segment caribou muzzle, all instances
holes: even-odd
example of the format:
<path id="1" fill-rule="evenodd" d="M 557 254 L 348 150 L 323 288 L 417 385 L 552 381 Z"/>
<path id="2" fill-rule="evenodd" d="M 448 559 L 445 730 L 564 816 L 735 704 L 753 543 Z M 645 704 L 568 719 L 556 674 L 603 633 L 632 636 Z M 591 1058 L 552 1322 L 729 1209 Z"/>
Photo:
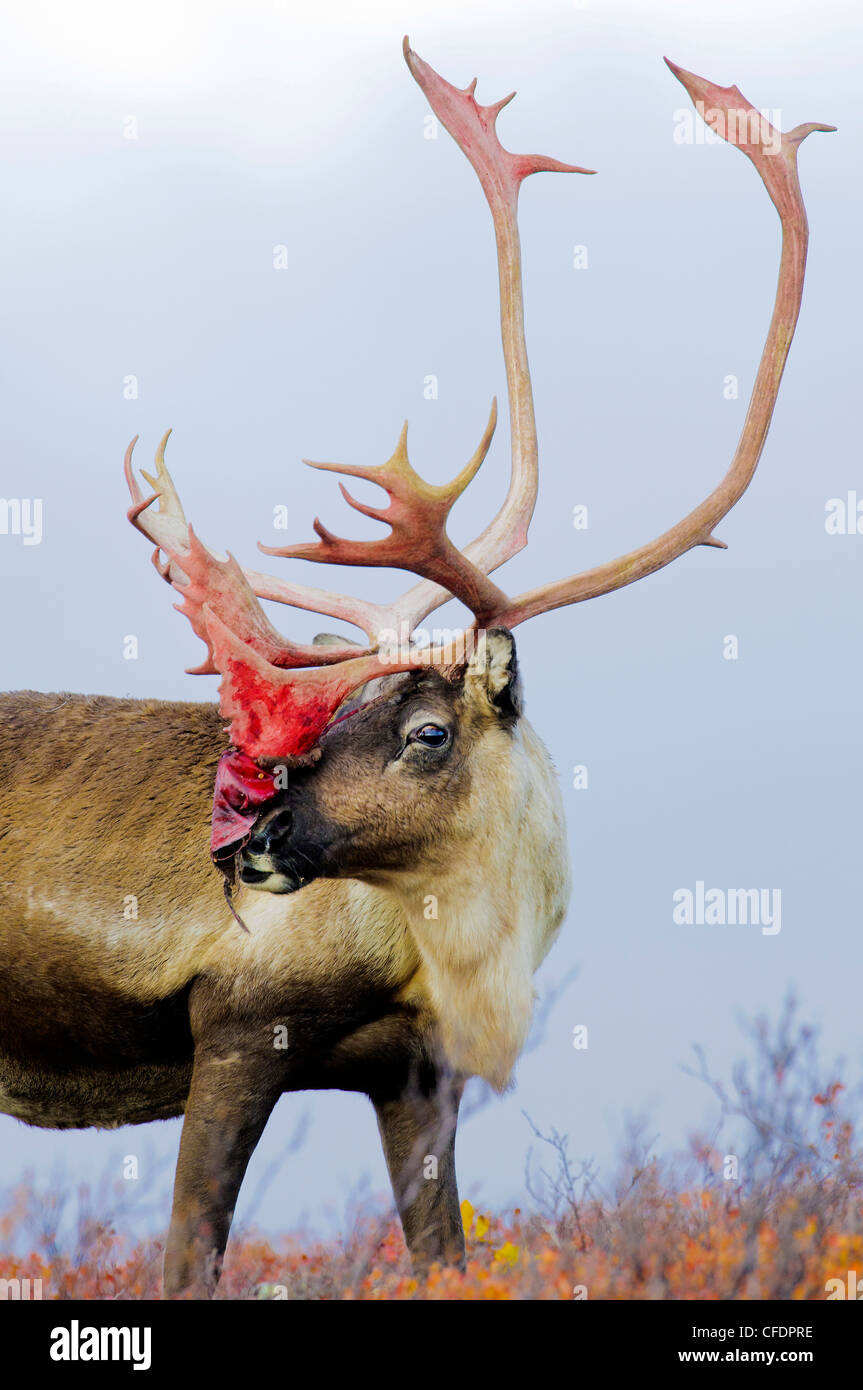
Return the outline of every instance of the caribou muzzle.
<path id="1" fill-rule="evenodd" d="M 280 894 L 295 892 L 318 877 L 323 869 L 323 855 L 321 850 L 300 833 L 295 812 L 291 808 L 283 807 L 261 815 L 248 842 L 238 854 L 239 879 L 245 885 L 256 890 Z"/>

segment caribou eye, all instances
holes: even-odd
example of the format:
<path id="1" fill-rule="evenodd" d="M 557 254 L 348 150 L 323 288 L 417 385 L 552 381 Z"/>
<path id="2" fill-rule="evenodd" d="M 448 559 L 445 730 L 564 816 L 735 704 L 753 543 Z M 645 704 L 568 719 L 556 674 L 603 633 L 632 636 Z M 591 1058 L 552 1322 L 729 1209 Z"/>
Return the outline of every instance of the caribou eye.
<path id="1" fill-rule="evenodd" d="M 418 742 L 427 747 L 436 748 L 441 748 L 448 742 L 449 734 L 447 730 L 433 723 L 429 723 L 412 732 L 409 737 L 410 741 Z"/>

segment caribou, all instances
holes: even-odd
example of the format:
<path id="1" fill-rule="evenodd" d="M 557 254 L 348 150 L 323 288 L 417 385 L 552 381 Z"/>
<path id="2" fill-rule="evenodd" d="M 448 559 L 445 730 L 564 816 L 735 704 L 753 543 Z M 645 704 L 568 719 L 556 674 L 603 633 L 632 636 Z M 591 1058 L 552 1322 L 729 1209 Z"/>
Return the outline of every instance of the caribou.
<path id="1" fill-rule="evenodd" d="M 246 1165 L 281 1094 L 332 1087 L 366 1094 L 373 1105 L 407 1245 L 416 1270 L 465 1259 L 453 1152 L 460 1096 L 470 1076 L 505 1090 L 530 1028 L 536 972 L 565 920 L 570 880 L 561 794 L 550 756 L 525 717 L 513 630 L 529 618 L 631 585 L 698 546 L 723 547 L 714 529 L 747 489 L 762 451 L 801 304 L 808 228 L 797 173 L 797 147 L 820 123 L 779 132 L 741 95 L 668 63 L 707 122 L 752 161 L 781 219 L 782 245 L 775 305 L 739 441 L 727 474 L 709 496 L 662 535 L 624 556 L 511 598 L 489 576 L 525 546 L 537 493 L 537 436 L 525 338 L 517 204 L 521 182 L 536 171 L 593 172 L 543 156 L 511 153 L 499 142 L 495 121 L 511 95 L 486 107 L 438 74 L 404 42 L 405 61 L 435 114 L 470 161 L 490 207 L 495 235 L 511 442 L 511 482 L 499 512 L 476 539 L 460 550 L 446 532 L 449 513 L 484 461 L 496 426 L 495 404 L 476 451 L 450 483 L 428 484 L 410 466 L 405 428 L 390 459 L 376 468 L 321 462 L 312 466 L 380 485 L 388 505 L 369 507 L 340 485 L 349 505 L 390 528 L 374 541 L 345 540 L 316 520 L 317 541 L 264 551 L 283 558 L 408 571 L 414 585 L 387 605 L 266 576 L 206 546 L 188 523 L 160 445 L 145 490 L 126 455 L 131 522 L 156 548 L 152 558 L 207 651 L 196 672 L 220 675 L 219 704 L 18 692 L 3 696 L 0 730 L 0 1107 L 37 1127 L 111 1127 L 184 1116 L 162 1286 L 166 1298 L 214 1294 Z M 261 601 L 308 610 L 351 626 L 363 640 L 327 634 L 305 646 L 279 634 Z M 454 596 L 474 617 L 461 637 L 442 642 L 414 640 L 424 619 Z"/>

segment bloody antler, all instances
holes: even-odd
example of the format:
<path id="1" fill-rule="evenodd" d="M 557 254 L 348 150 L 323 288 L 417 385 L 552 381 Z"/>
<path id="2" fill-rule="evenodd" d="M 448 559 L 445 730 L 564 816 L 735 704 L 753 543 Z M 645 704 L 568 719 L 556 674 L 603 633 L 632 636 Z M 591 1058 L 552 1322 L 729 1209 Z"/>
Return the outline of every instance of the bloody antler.
<path id="1" fill-rule="evenodd" d="M 125 453 L 125 472 L 133 503 L 127 514 L 131 522 L 158 547 L 153 558 L 158 572 L 180 593 L 183 602 L 175 606 L 188 617 L 196 634 L 207 644 L 207 658 L 191 674 L 220 674 L 220 709 L 228 720 L 232 744 L 254 758 L 298 757 L 310 751 L 344 698 L 367 681 L 381 676 L 435 665 L 448 666 L 461 656 L 457 645 L 375 653 L 349 644 L 301 645 L 282 637 L 269 622 L 243 570 L 231 555 L 222 560 L 204 546 L 186 521 L 180 499 L 163 459 L 169 431 L 163 438 L 156 453 L 156 476 L 142 474 L 155 491 L 145 497 L 131 467 L 135 439 Z M 358 616 L 354 601 L 321 592 L 329 616 Z M 316 601 L 307 604 L 319 612 Z"/>
<path id="2" fill-rule="evenodd" d="M 204 609 L 208 609 L 244 643 L 250 646 L 272 666 L 289 669 L 316 664 L 330 664 L 357 656 L 356 646 L 318 648 L 296 644 L 281 636 L 269 621 L 238 562 L 229 554 L 222 560 L 204 546 L 186 520 L 180 500 L 163 458 L 170 431 L 166 432 L 156 452 L 156 476 L 141 472 L 155 492 L 145 498 L 131 467 L 136 436 L 129 445 L 123 464 L 133 504 L 126 513 L 132 524 L 157 546 L 153 559 L 159 573 L 176 589 L 184 602 L 175 606 L 188 617 L 195 632 L 208 646 L 207 658 L 199 667 L 190 669 L 190 674 L 217 674 Z M 331 616 L 348 616 L 336 603 L 338 596 L 332 596 Z M 160 505 L 157 512 L 150 510 L 156 501 Z M 161 563 L 160 552 L 168 558 Z"/>
<path id="3" fill-rule="evenodd" d="M 463 552 L 454 546 L 445 529 L 450 510 L 482 464 L 494 430 L 495 408 L 477 452 L 450 484 L 429 485 L 411 468 L 406 451 L 406 426 L 392 459 L 379 468 L 331 464 L 311 465 L 376 482 L 390 497 L 386 509 L 362 504 L 342 486 L 343 496 L 358 512 L 388 524 L 390 535 L 362 543 L 337 537 L 316 520 L 317 542 L 280 549 L 261 546 L 264 553 L 348 565 L 401 567 L 421 576 L 421 581 L 389 607 L 286 582 L 240 567 L 230 554 L 222 560 L 201 543 L 188 524 L 163 458 L 166 435 L 156 455 L 156 476 L 144 475 L 154 492 L 145 498 L 131 470 L 131 445 L 125 467 L 133 502 L 129 519 L 155 543 L 157 569 L 182 594 L 182 609 L 209 650 L 200 670 L 221 672 L 221 710 L 230 718 L 233 743 L 255 757 L 307 752 L 343 698 L 374 675 L 454 663 L 451 647 L 376 651 L 384 631 L 403 635 L 452 594 L 473 611 L 476 626 L 515 625 L 539 613 L 620 588 L 664 566 L 696 545 L 723 546 L 712 532 L 750 483 L 764 444 L 800 307 L 807 246 L 807 222 L 797 176 L 797 147 L 810 132 L 835 128 L 812 122 L 785 134 L 775 131 L 735 88 L 721 88 L 668 63 L 697 105 L 709 106 L 705 118 L 753 161 L 781 218 L 783 241 L 775 308 L 740 440 L 727 476 L 705 501 L 658 539 L 616 560 L 511 599 L 487 576 L 524 546 L 536 496 L 537 452 L 534 413 L 524 335 L 517 206 L 519 185 L 528 174 L 542 170 L 588 172 L 543 156 L 513 154 L 502 147 L 494 126 L 509 96 L 486 108 L 475 101 L 476 80 L 463 90 L 451 86 L 412 51 L 404 40 L 407 64 L 437 114 L 475 168 L 492 212 L 498 253 L 502 336 L 510 406 L 512 465 L 509 493 L 495 519 Z M 281 637 L 263 613 L 261 597 L 345 619 L 366 631 L 370 647 L 363 652 L 348 646 L 301 646 Z"/>
<path id="4" fill-rule="evenodd" d="M 179 557 L 189 549 L 189 527 L 175 486 L 165 463 L 164 454 L 172 430 L 168 430 L 157 447 L 155 476 L 140 470 L 154 492 L 146 499 L 132 470 L 132 454 L 137 438 L 133 439 L 125 455 L 125 473 L 133 504 L 127 514 L 133 525 L 158 546 L 152 559 L 158 571 L 169 583 L 173 583 L 175 571 L 179 569 L 182 582 L 183 572 Z M 371 647 L 377 645 L 377 632 L 394 627 L 399 616 L 392 607 L 306 585 L 292 584 L 282 579 L 249 569 L 242 570 L 252 595 L 348 622 L 366 633 Z M 160 551 L 169 555 L 168 564 L 160 562 Z M 159 503 L 157 512 L 147 511 L 155 503 Z M 170 557 L 171 545 L 175 549 L 175 559 Z M 249 601 L 244 594 L 243 607 Z M 214 561 L 219 558 L 209 551 Z M 332 660 L 342 659 L 338 654 Z"/>

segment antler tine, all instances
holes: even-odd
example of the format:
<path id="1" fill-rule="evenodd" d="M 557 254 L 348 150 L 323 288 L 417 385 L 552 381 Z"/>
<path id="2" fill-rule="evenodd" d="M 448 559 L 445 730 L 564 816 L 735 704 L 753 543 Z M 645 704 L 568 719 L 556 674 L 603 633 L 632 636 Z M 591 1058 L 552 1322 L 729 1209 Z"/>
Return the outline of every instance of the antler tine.
<path id="1" fill-rule="evenodd" d="M 366 634 L 371 647 L 378 645 L 380 632 L 392 630 L 399 617 L 393 607 L 327 591 L 314 586 L 294 584 L 263 572 L 244 567 L 243 573 L 256 597 L 345 621 L 358 628 Z"/>
<path id="2" fill-rule="evenodd" d="M 653 541 L 617 559 L 571 577 L 537 588 L 516 598 L 496 616 L 498 621 L 511 627 L 545 611 L 589 599 L 625 586 L 659 569 L 698 545 L 726 548 L 713 534 L 715 527 L 743 495 L 753 477 L 764 446 L 801 303 L 808 241 L 808 225 L 797 172 L 797 149 L 804 138 L 814 131 L 834 131 L 834 126 L 810 122 L 787 133 L 779 132 L 749 103 L 736 86 L 722 88 L 665 60 L 710 124 L 730 143 L 738 146 L 754 164 L 781 219 L 782 247 L 774 310 L 741 434 L 730 468 L 719 486 L 681 521 Z"/>
<path id="3" fill-rule="evenodd" d="M 440 485 L 429 484 L 411 466 L 407 451 L 407 422 L 403 428 L 393 455 L 384 465 L 370 467 L 306 461 L 311 467 L 366 479 L 382 487 L 390 498 L 387 508 L 372 507 L 360 502 L 341 484 L 342 495 L 355 510 L 390 526 L 390 535 L 371 541 L 354 541 L 335 536 L 316 518 L 314 525 L 319 541 L 282 548 L 258 546 L 266 554 L 335 564 L 402 568 L 424 576 L 464 602 L 473 612 L 481 627 L 508 599 L 452 542 L 446 532 L 446 521 L 454 503 L 476 473 L 488 451 L 496 423 L 496 401 L 493 401 L 489 419 L 480 443 L 472 458 L 451 482 Z"/>
<path id="4" fill-rule="evenodd" d="M 202 544 L 186 520 L 178 494 L 163 458 L 169 430 L 162 439 L 156 454 L 156 477 L 141 472 L 156 492 L 145 498 L 133 471 L 132 462 L 137 435 L 128 447 L 123 465 L 133 502 L 127 514 L 134 525 L 157 546 L 154 560 L 159 573 L 172 584 L 183 600 L 177 607 L 188 618 L 196 634 L 208 645 L 207 658 L 190 674 L 217 674 L 212 646 L 207 627 L 206 612 L 213 613 L 230 628 L 238 640 L 255 649 L 272 666 L 285 669 L 332 664 L 362 654 L 354 645 L 320 647 L 293 643 L 279 634 L 267 617 L 241 567 L 230 553 L 223 560 Z M 331 616 L 341 616 L 334 596 L 329 596 Z M 164 566 L 159 563 L 160 551 L 168 557 Z M 156 514 L 150 510 L 154 501 L 160 504 Z M 351 601 L 345 600 L 352 613 Z"/>
<path id="5" fill-rule="evenodd" d="M 186 524 L 184 510 L 170 473 L 165 463 L 165 450 L 173 429 L 169 428 L 165 433 L 156 449 L 155 458 L 156 473 L 155 477 L 141 467 L 141 474 L 159 496 L 159 510 L 168 513 L 180 523 Z"/>
<path id="6" fill-rule="evenodd" d="M 188 529 L 184 513 L 172 481 L 164 462 L 164 450 L 171 432 L 170 428 L 162 438 L 156 452 L 156 478 L 141 469 L 142 475 L 154 490 L 150 496 L 145 498 L 133 469 L 133 452 L 138 439 L 137 434 L 129 444 L 124 459 L 124 470 L 133 505 L 127 510 L 127 518 L 139 531 L 157 544 L 158 548 L 152 558 L 159 574 L 171 584 L 175 573 L 179 583 L 185 578 L 182 571 L 172 570 L 171 558 L 163 567 L 159 562 L 159 552 L 169 546 L 177 550 L 184 547 Z M 140 520 L 154 502 L 158 502 L 158 517 L 151 515 L 144 521 Z M 164 547 L 157 539 L 157 533 L 166 542 Z"/>
<path id="7" fill-rule="evenodd" d="M 515 96 L 514 92 L 486 107 L 475 101 L 476 78 L 464 89 L 455 88 L 412 50 L 405 35 L 402 48 L 409 69 L 435 113 L 475 168 L 493 216 L 499 275 L 501 335 L 508 390 L 512 457 L 510 488 L 496 517 L 462 552 L 475 567 L 488 575 L 524 548 L 537 494 L 537 438 L 532 390 L 525 339 L 520 244 L 517 220 L 519 186 L 528 175 L 540 171 L 590 173 L 595 171 L 544 156 L 514 154 L 502 147 L 494 127 L 499 113 Z M 402 620 L 411 627 L 451 596 L 427 581 L 413 587 L 396 605 Z"/>
<path id="8" fill-rule="evenodd" d="M 444 504 L 447 513 L 477 473 L 488 452 L 497 423 L 497 401 L 495 396 L 492 402 L 489 419 L 479 445 L 471 458 L 455 478 L 444 484 L 431 484 L 422 479 L 411 466 L 407 453 L 408 421 L 404 422 L 395 453 L 385 465 L 372 467 L 303 460 L 306 465 L 320 470 L 336 472 L 365 479 L 386 487 L 391 494 L 405 500 L 413 493 L 430 505 Z M 382 511 L 357 502 L 341 484 L 341 490 L 347 501 L 357 510 L 377 520 L 385 519 Z M 281 555 L 285 552 L 270 547 L 260 546 L 265 553 Z"/>

